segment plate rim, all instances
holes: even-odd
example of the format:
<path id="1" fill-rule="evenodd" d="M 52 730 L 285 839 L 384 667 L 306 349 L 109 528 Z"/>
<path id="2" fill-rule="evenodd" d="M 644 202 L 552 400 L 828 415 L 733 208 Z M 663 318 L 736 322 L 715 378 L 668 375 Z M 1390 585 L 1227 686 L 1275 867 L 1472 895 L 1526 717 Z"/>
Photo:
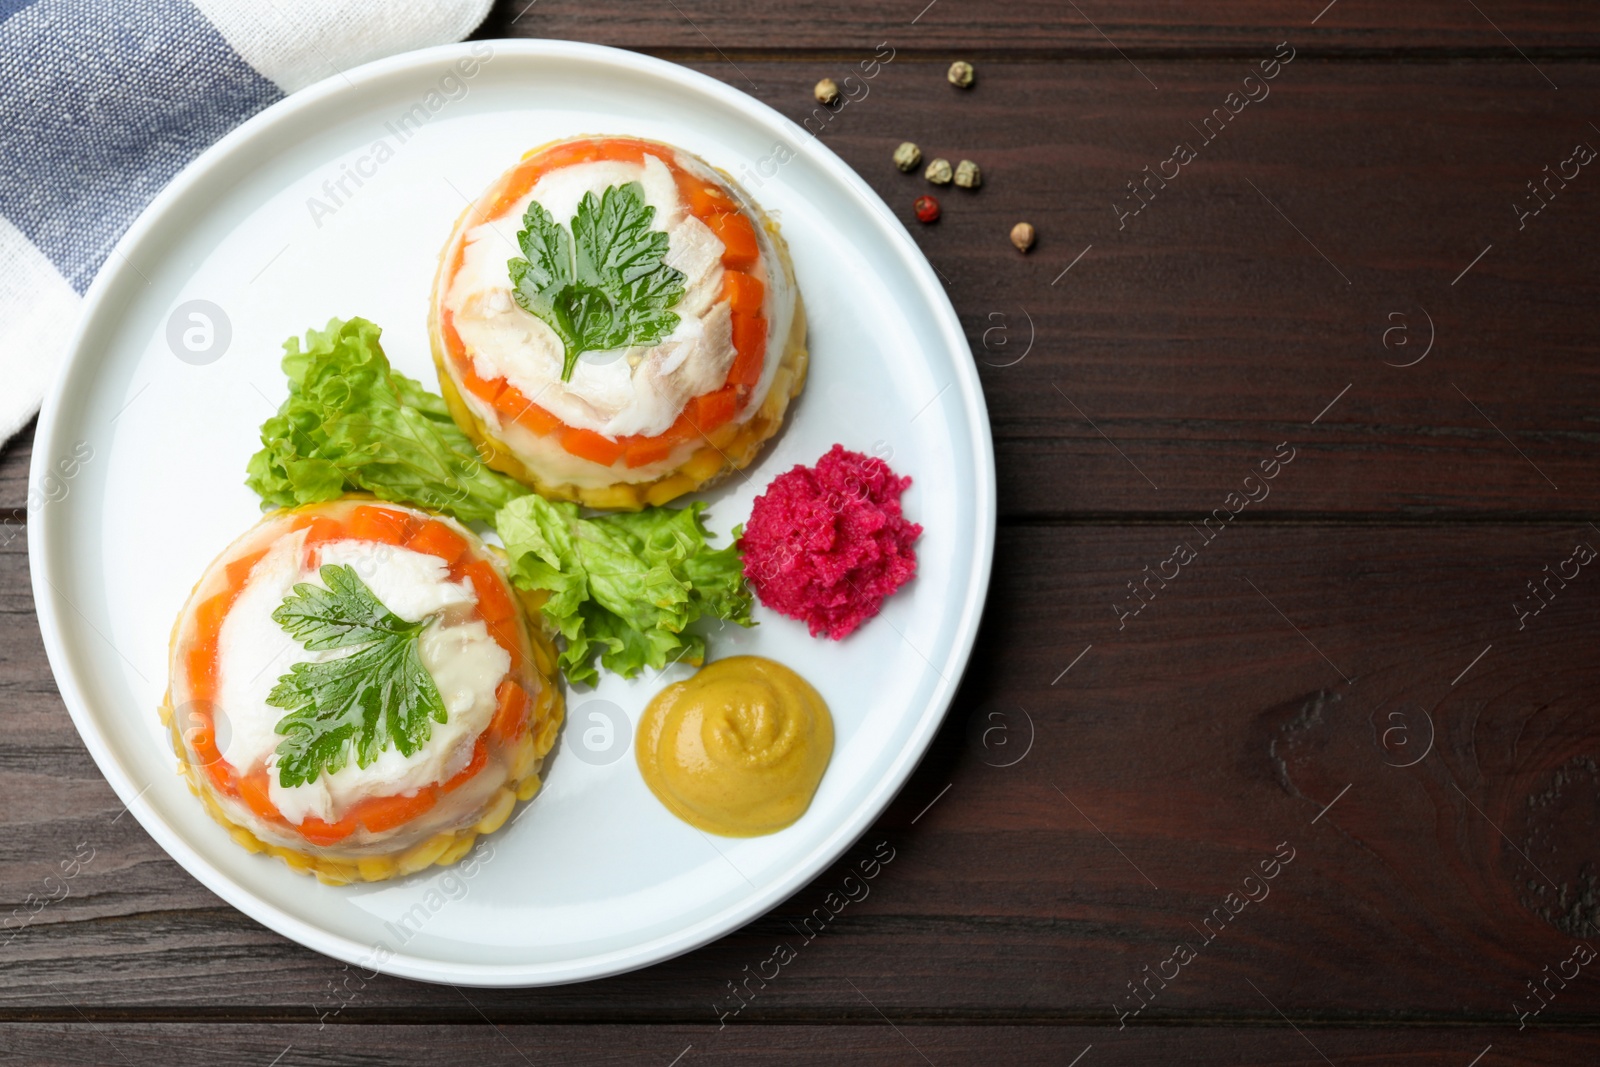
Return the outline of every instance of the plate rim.
<path id="1" fill-rule="evenodd" d="M 307 923 L 269 903 L 246 884 L 229 877 L 200 850 L 189 845 L 136 787 L 133 775 L 103 737 L 69 660 L 55 584 L 58 511 L 42 506 L 27 523 L 30 576 L 36 614 L 53 678 L 81 739 L 119 799 L 170 858 L 204 886 L 254 921 L 322 955 L 417 981 L 485 987 L 538 987 L 594 980 L 658 964 L 722 938 L 772 910 L 836 862 L 868 830 L 909 781 L 947 715 L 970 659 L 989 591 L 997 520 L 996 479 L 992 434 L 981 384 L 973 362 L 956 360 L 953 379 L 970 420 L 975 483 L 971 576 L 951 648 L 959 668 L 935 687 L 907 741 L 868 800 L 767 887 L 703 919 L 621 949 L 549 963 L 459 963 L 394 952 L 378 967 L 371 962 L 373 947 L 340 931 Z M 84 296 L 79 317 L 40 411 L 29 472 L 29 487 L 38 486 L 57 452 L 66 386 L 76 366 L 90 358 L 83 342 L 93 322 L 124 310 L 109 305 L 106 294 L 120 277 L 135 268 L 128 254 L 153 235 L 196 183 L 250 140 L 327 100 L 398 72 L 426 68 L 467 56 L 484 41 L 471 40 L 403 53 L 351 68 L 285 97 L 239 125 L 193 159 L 149 203 L 121 237 Z M 641 73 L 707 97 L 787 137 L 796 150 L 838 181 L 885 226 L 953 352 L 970 349 L 954 308 L 921 249 L 877 193 L 827 145 L 765 103 L 709 75 L 669 61 L 609 46 L 553 39 L 492 39 L 495 54 L 569 59 Z"/>

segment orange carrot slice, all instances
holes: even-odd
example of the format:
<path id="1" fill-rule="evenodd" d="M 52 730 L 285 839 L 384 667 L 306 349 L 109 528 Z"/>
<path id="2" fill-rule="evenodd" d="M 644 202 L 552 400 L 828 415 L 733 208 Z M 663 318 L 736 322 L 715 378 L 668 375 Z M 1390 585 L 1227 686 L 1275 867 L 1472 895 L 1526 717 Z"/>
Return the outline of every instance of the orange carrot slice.
<path id="1" fill-rule="evenodd" d="M 217 691 L 216 650 L 216 633 L 202 635 L 187 651 L 185 663 L 191 701 L 214 701 Z"/>
<path id="2" fill-rule="evenodd" d="M 688 204 L 690 210 L 696 217 L 703 218 L 711 215 L 736 211 L 738 207 L 734 200 L 722 189 L 685 172 L 680 171 L 675 175 L 680 194 Z"/>
<path id="3" fill-rule="evenodd" d="M 724 246 L 722 262 L 725 267 L 742 271 L 754 266 L 759 258 L 759 246 L 752 224 L 743 214 L 736 212 L 727 212 L 706 218 L 708 225 Z"/>
<path id="4" fill-rule="evenodd" d="M 392 509 L 368 505 L 362 505 L 353 509 L 348 518 L 347 527 L 350 538 L 398 546 L 404 544 L 410 535 L 414 520 L 407 514 Z"/>
<path id="5" fill-rule="evenodd" d="M 486 622 L 486 627 L 490 635 L 509 653 L 511 661 L 510 674 L 520 674 L 523 665 L 522 638 L 516 619 L 510 617 Z"/>
<path id="6" fill-rule="evenodd" d="M 547 171 L 584 162 L 588 162 L 601 158 L 598 143 L 591 140 L 585 140 L 556 145 L 538 152 L 528 157 L 530 162 L 536 162 L 543 171 Z"/>
<path id="7" fill-rule="evenodd" d="M 343 523 L 324 515 L 319 515 L 312 520 L 307 529 L 304 542 L 308 547 L 325 542 L 343 539 L 347 536 Z"/>
<path id="8" fill-rule="evenodd" d="M 488 734 L 504 742 L 509 742 L 517 738 L 526 726 L 529 701 L 526 691 L 515 681 L 506 678 L 497 689 L 498 707 L 488 729 Z"/>
<path id="9" fill-rule="evenodd" d="M 204 770 L 218 791 L 235 797 L 238 793 L 238 783 L 236 775 L 231 765 L 218 756 L 204 765 Z"/>
<path id="10" fill-rule="evenodd" d="M 723 297 L 729 301 L 731 310 L 734 316 L 747 315 L 760 315 L 763 309 L 765 290 L 764 283 L 749 274 L 740 271 L 728 270 L 724 276 Z"/>
<path id="11" fill-rule="evenodd" d="M 185 739 L 204 764 L 211 764 L 221 757 L 216 745 L 212 718 L 208 712 L 203 714 L 193 713 L 192 718 L 196 721 L 196 725 L 191 726 L 184 731 Z"/>
<path id="12" fill-rule="evenodd" d="M 251 774 L 240 778 L 238 785 L 240 797 L 255 814 L 264 819 L 280 823 L 284 821 L 282 815 L 270 799 L 270 783 L 268 769 L 264 765 Z"/>
<path id="13" fill-rule="evenodd" d="M 197 632 L 201 634 L 217 634 L 237 595 L 237 591 L 231 588 L 206 600 L 195 609 L 194 622 Z"/>
<path id="14" fill-rule="evenodd" d="M 315 816 L 309 816 L 296 828 L 300 835 L 313 844 L 322 845 L 332 845 L 349 836 L 357 829 L 357 822 L 353 817 L 348 816 L 336 823 L 328 823 Z"/>
<path id="15" fill-rule="evenodd" d="M 505 588 L 504 583 L 488 561 L 478 560 L 469 563 L 461 568 L 462 573 L 471 580 L 478 599 L 478 612 L 486 622 L 493 622 L 514 617 L 515 607 Z"/>
<path id="16" fill-rule="evenodd" d="M 237 796 L 237 779 L 233 767 L 223 760 L 215 742 L 212 706 L 217 694 L 217 645 L 222 623 L 243 588 L 253 567 L 268 551 L 263 549 L 232 560 L 224 569 L 227 589 L 196 607 L 191 643 L 185 654 L 184 665 L 191 703 L 190 715 L 198 724 L 183 731 L 185 738 L 201 762 L 206 773 L 218 790 Z"/>
<path id="17" fill-rule="evenodd" d="M 432 520 L 422 524 L 407 540 L 405 547 L 418 552 L 436 556 L 452 567 L 468 548 L 467 541 L 443 522 Z"/>
<path id="18" fill-rule="evenodd" d="M 646 146 L 639 141 L 628 139 L 602 139 L 579 141 L 556 145 L 531 154 L 505 179 L 497 190 L 490 209 L 476 219 L 499 217 L 529 190 L 545 173 L 574 164 L 604 159 L 638 163 L 642 161 Z"/>
<path id="19" fill-rule="evenodd" d="M 565 426 L 558 418 L 541 407 L 530 402 L 520 412 L 515 419 L 516 423 L 534 434 L 543 436 L 553 433 Z"/>
<path id="20" fill-rule="evenodd" d="M 651 436 L 634 435 L 622 439 L 625 445 L 624 461 L 626 466 L 635 468 L 666 459 L 678 445 L 697 436 L 697 432 L 686 411 L 681 413 L 668 429 L 659 435 Z"/>
<path id="21" fill-rule="evenodd" d="M 543 408 L 529 400 L 513 386 L 505 384 L 503 390 L 496 398 L 493 405 L 504 421 L 511 421 L 538 435 L 550 434 L 564 425 L 560 420 Z"/>
<path id="22" fill-rule="evenodd" d="M 487 763 L 488 751 L 484 740 L 481 736 L 476 742 L 472 756 L 467 766 L 438 788 L 442 792 L 447 793 L 455 790 L 477 775 Z"/>
<path id="23" fill-rule="evenodd" d="M 484 379 L 477 374 L 471 359 L 464 356 L 456 361 L 462 384 L 468 391 L 492 405 L 497 406 L 501 395 L 510 387 L 504 378 Z M 453 331 L 453 325 L 449 328 Z"/>
<path id="24" fill-rule="evenodd" d="M 762 372 L 767 341 L 767 320 L 762 317 L 734 312 L 732 319 L 732 336 L 737 355 L 726 381 L 734 385 L 753 386 L 759 381 Z"/>
<path id="25" fill-rule="evenodd" d="M 701 434 L 707 434 L 730 421 L 736 413 L 738 405 L 736 386 L 725 386 L 719 390 L 696 397 L 691 400 L 689 406 L 693 413 L 691 418 Z"/>
<path id="26" fill-rule="evenodd" d="M 266 553 L 266 548 L 237 558 L 225 566 L 225 576 L 231 595 L 236 596 L 247 582 L 249 574 L 256 564 Z"/>
<path id="27" fill-rule="evenodd" d="M 596 153 L 595 158 L 619 162 L 642 163 L 645 155 L 652 148 L 640 140 L 632 138 L 607 138 L 593 142 Z M 654 149 L 654 154 L 664 154 L 661 149 Z"/>
<path id="28" fill-rule="evenodd" d="M 625 466 L 635 468 L 663 461 L 670 456 L 681 440 L 671 438 L 664 434 L 653 438 L 643 438 L 628 445 L 624 455 Z"/>
<path id="29" fill-rule="evenodd" d="M 421 789 L 413 796 L 400 795 L 367 799 L 358 804 L 351 814 L 372 833 L 380 833 L 407 823 L 432 809 L 437 804 L 437 792 L 430 786 Z"/>
<path id="30" fill-rule="evenodd" d="M 564 449 L 572 454 L 603 466 L 611 466 L 623 454 L 624 446 L 615 440 L 590 430 L 568 427 L 562 434 L 561 442 Z"/>

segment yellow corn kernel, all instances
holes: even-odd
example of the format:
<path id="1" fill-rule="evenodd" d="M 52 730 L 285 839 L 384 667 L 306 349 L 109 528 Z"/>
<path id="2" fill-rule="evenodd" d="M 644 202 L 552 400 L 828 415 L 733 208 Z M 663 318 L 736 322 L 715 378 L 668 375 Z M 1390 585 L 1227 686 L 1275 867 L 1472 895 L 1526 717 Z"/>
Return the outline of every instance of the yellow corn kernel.
<path id="1" fill-rule="evenodd" d="M 552 485 L 535 476 L 525 467 L 518 463 L 519 468 L 526 472 L 525 483 L 531 485 L 542 495 L 550 499 L 578 503 L 584 503 L 583 490 L 569 485 Z"/>
<path id="2" fill-rule="evenodd" d="M 453 834 L 440 834 L 432 837 L 402 854 L 397 861 L 398 874 L 409 874 L 423 869 L 433 864 L 453 842 Z"/>
<path id="3" fill-rule="evenodd" d="M 360 858 L 355 865 L 362 879 L 368 882 L 382 881 L 394 876 L 397 872 L 397 865 L 392 857 L 382 856 Z"/>
<path id="4" fill-rule="evenodd" d="M 534 660 L 542 679 L 553 679 L 556 674 L 555 658 L 549 641 L 539 634 L 535 634 L 531 642 Z M 529 616 L 535 619 L 539 618 L 539 607 L 535 607 Z M 548 689 L 552 683 L 544 680 L 544 686 Z"/>
<path id="5" fill-rule="evenodd" d="M 535 747 L 537 755 L 542 756 L 549 752 L 554 744 L 561 720 L 559 716 L 552 716 L 541 723 L 538 734 L 535 740 Z"/>
<path id="6" fill-rule="evenodd" d="M 791 396 L 790 390 L 793 384 L 793 376 L 787 368 L 781 368 L 776 372 L 768 395 L 761 408 L 761 414 L 769 418 L 774 413 L 773 409 L 782 404 Z"/>
<path id="7" fill-rule="evenodd" d="M 606 487 L 582 489 L 583 502 L 590 507 L 612 509 L 638 509 L 641 505 L 639 495 L 631 484 L 618 484 Z"/>
<path id="8" fill-rule="evenodd" d="M 681 469 L 688 476 L 698 481 L 704 481 L 716 475 L 722 470 L 724 462 L 722 454 L 715 449 L 707 447 L 696 451 Z"/>
<path id="9" fill-rule="evenodd" d="M 443 852 L 435 863 L 441 866 L 450 866 L 461 860 L 472 847 L 477 836 L 474 832 L 466 831 L 455 835 L 454 843 Z"/>
<path id="10" fill-rule="evenodd" d="M 537 755 L 535 741 L 530 733 L 524 733 L 518 741 L 510 761 L 509 778 L 514 781 L 520 780 L 533 770 Z"/>
<path id="11" fill-rule="evenodd" d="M 474 827 L 481 834 L 491 834 L 505 823 L 515 805 L 517 799 L 512 790 L 501 788 L 492 799 L 486 812 Z"/>
<path id="12" fill-rule="evenodd" d="M 315 866 L 314 873 L 318 880 L 324 884 L 331 885 L 347 885 L 356 879 L 357 867 L 353 864 L 328 861 L 321 861 Z"/>
<path id="13" fill-rule="evenodd" d="M 260 853 L 264 848 L 261 842 L 252 834 L 241 827 L 235 826 L 229 829 L 229 836 L 243 848 L 252 853 Z"/>
<path id="14" fill-rule="evenodd" d="M 530 800 L 539 790 L 542 784 L 538 774 L 532 774 L 518 783 L 516 791 L 517 800 L 525 801 Z"/>
<path id="15" fill-rule="evenodd" d="M 276 847 L 271 850 L 281 858 L 292 868 L 303 873 L 313 870 L 314 862 L 312 858 L 303 854 Z"/>
<path id="16" fill-rule="evenodd" d="M 674 473 L 651 484 L 646 491 L 646 502 L 653 506 L 661 506 L 686 493 L 693 491 L 697 484 L 695 480 L 682 473 Z"/>

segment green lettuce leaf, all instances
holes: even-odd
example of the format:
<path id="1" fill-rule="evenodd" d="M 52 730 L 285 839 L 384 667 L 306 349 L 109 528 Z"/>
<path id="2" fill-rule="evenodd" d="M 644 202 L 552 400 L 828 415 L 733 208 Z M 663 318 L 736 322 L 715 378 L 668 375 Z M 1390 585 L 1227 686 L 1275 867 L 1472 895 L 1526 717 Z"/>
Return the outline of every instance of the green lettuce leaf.
<path id="1" fill-rule="evenodd" d="M 567 642 L 560 663 L 571 682 L 595 682 L 595 659 L 608 670 L 630 677 L 645 667 L 660 668 L 674 661 L 700 665 L 706 651 L 703 637 L 683 631 L 699 618 L 711 617 L 751 627 L 751 598 L 736 548 L 710 549 L 700 513 L 706 505 L 698 502 L 682 509 L 660 508 L 582 518 L 577 506 L 528 495 L 506 504 L 492 520 L 509 554 L 512 579 L 522 588 L 549 592 L 543 614 Z"/>
<path id="2" fill-rule="evenodd" d="M 325 501 L 350 491 L 367 491 L 384 500 L 413 504 L 448 513 L 463 521 L 488 520 L 497 510 L 528 491 L 514 480 L 489 469 L 449 414 L 443 399 L 391 368 L 379 342 L 380 328 L 365 319 L 332 320 L 324 331 L 308 330 L 304 341 L 288 339 L 282 364 L 289 381 L 289 395 L 277 413 L 261 426 L 262 449 L 249 460 L 247 484 L 262 497 L 264 509 Z"/>

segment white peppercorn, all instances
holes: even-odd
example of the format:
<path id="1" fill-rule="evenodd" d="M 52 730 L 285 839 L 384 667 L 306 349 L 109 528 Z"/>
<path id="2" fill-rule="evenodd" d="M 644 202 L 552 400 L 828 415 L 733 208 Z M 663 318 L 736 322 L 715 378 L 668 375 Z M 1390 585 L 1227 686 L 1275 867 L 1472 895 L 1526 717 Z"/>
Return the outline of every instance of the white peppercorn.
<path id="1" fill-rule="evenodd" d="M 960 88 L 970 88 L 974 81 L 974 68 L 969 62 L 959 60 L 952 63 L 947 73 L 947 78 L 950 83 Z"/>
<path id="2" fill-rule="evenodd" d="M 830 106 L 838 101 L 841 92 L 836 82 L 830 78 L 824 78 L 817 82 L 814 91 L 814 98 L 821 104 Z"/>
<path id="3" fill-rule="evenodd" d="M 921 162 L 922 154 L 919 147 L 914 143 L 908 141 L 900 144 L 893 154 L 893 160 L 898 169 L 903 172 L 908 173 L 915 169 Z"/>
<path id="4" fill-rule="evenodd" d="M 954 182 L 958 187 L 970 189 L 978 188 L 981 184 L 982 180 L 981 172 L 976 164 L 969 160 L 961 160 L 954 171 Z"/>
<path id="5" fill-rule="evenodd" d="M 951 183 L 953 171 L 950 162 L 942 158 L 936 158 L 929 163 L 924 172 L 924 176 L 929 182 L 939 185 Z"/>

